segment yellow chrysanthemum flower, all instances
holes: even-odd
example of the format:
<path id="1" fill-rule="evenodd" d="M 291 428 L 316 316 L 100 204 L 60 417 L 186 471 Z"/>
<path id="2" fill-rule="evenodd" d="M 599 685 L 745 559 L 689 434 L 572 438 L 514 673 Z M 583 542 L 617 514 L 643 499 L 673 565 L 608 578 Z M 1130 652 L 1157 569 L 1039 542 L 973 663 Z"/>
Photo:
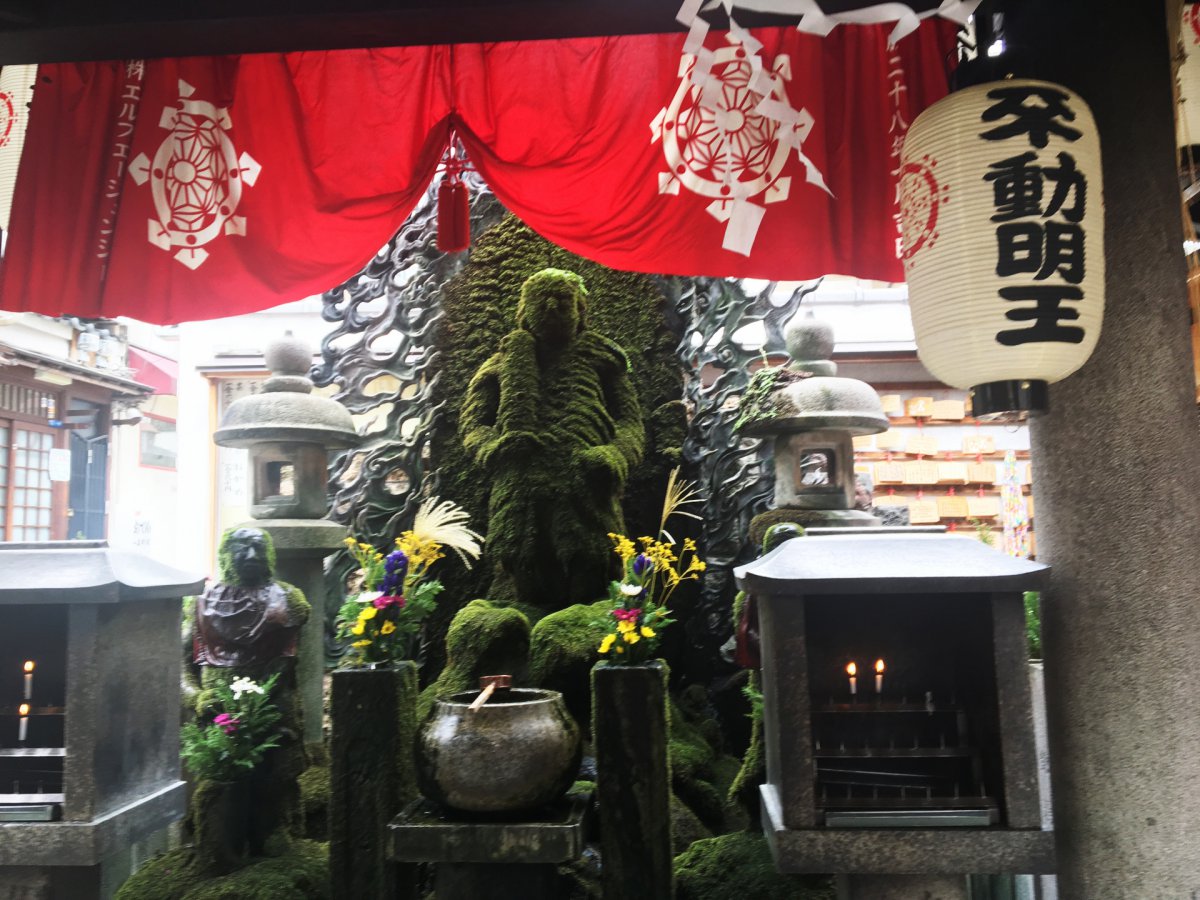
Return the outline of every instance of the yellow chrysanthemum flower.
<path id="1" fill-rule="evenodd" d="M 365 625 L 363 621 L 359 621 L 351 628 L 351 632 L 353 635 L 360 636 L 364 633 L 365 629 Z"/>
<path id="2" fill-rule="evenodd" d="M 630 620 L 622 620 L 617 623 L 617 629 L 619 633 L 624 634 L 633 631 L 636 627 L 634 622 Z"/>
<path id="3" fill-rule="evenodd" d="M 387 635 L 393 633 L 396 629 L 395 624 L 391 621 L 385 621 L 380 630 L 381 635 Z"/>
<path id="4" fill-rule="evenodd" d="M 371 640 L 359 640 L 361 641 L 356 641 L 351 644 L 352 648 L 361 649 L 371 645 Z"/>
<path id="5" fill-rule="evenodd" d="M 642 626 L 640 629 L 640 633 L 642 637 L 649 639 L 655 637 L 655 632 L 650 628 L 646 626 Z"/>
<path id="6" fill-rule="evenodd" d="M 604 654 L 608 653 L 611 649 L 616 639 L 616 635 L 611 633 L 604 637 L 599 646 L 599 653 Z"/>
<path id="7" fill-rule="evenodd" d="M 367 605 L 359 612 L 358 616 L 359 622 L 365 622 L 373 618 L 377 615 L 378 611 L 373 605 Z"/>
<path id="8" fill-rule="evenodd" d="M 640 641 L 640 636 L 634 631 L 630 630 L 622 633 L 621 636 L 626 643 L 635 644 Z"/>

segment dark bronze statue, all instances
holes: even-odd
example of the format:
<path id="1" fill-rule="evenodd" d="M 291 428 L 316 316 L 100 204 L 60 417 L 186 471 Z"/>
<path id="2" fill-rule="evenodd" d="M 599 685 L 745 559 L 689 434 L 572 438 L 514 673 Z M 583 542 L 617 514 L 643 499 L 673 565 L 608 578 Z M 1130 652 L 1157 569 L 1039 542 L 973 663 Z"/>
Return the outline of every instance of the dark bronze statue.
<path id="1" fill-rule="evenodd" d="M 258 529 L 240 528 L 227 534 L 222 544 L 222 581 L 212 585 L 197 599 L 194 641 L 194 654 L 196 664 L 223 668 L 227 667 L 264 665 L 283 657 L 294 657 L 301 627 L 309 616 L 309 606 L 295 587 L 271 580 L 272 566 L 266 535 Z"/>

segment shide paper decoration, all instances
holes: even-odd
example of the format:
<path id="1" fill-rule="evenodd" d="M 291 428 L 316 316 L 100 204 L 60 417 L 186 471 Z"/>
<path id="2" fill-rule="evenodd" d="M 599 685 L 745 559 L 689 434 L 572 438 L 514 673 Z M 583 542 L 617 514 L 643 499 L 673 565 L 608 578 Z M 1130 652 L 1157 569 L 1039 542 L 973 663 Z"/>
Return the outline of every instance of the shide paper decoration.
<path id="1" fill-rule="evenodd" d="M 1006 80 L 974 86 L 953 93 L 921 114 L 910 128 L 903 148 L 900 190 L 904 262 L 919 358 L 939 380 L 970 392 L 975 417 L 1036 411 L 1046 407 L 1046 385 L 1069 376 L 1088 359 L 1099 338 L 1104 302 L 1103 202 L 1099 137 L 1090 110 L 1080 97 L 1064 87 L 1040 81 Z"/>

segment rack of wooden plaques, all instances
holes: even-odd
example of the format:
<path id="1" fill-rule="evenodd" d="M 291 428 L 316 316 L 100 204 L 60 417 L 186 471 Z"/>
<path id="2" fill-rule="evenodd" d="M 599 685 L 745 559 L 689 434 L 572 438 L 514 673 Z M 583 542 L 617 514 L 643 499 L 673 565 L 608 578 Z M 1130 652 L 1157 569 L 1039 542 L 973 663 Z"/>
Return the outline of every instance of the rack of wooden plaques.
<path id="1" fill-rule="evenodd" d="M 968 415 L 961 392 L 917 390 L 880 395 L 891 426 L 887 432 L 854 438 L 856 472 L 866 474 L 871 479 L 876 507 L 906 507 L 911 525 L 944 525 L 949 530 L 984 534 L 1000 540 L 1005 514 L 1004 485 L 1011 484 L 1017 488 L 1024 508 L 1015 514 L 1028 524 L 1029 554 L 1034 554 L 1034 500 L 1031 492 L 1032 472 L 1027 440 L 1013 441 L 1014 426 L 979 422 Z M 1006 465 L 1006 447 L 1014 447 L 1015 464 Z"/>

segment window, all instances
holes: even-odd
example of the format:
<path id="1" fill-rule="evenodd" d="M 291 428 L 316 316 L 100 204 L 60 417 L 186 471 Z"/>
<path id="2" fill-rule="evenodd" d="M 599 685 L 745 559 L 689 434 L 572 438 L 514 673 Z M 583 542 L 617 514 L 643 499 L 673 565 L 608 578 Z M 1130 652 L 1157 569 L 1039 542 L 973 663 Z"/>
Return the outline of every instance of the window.
<path id="1" fill-rule="evenodd" d="M 51 539 L 53 503 L 50 474 L 50 458 L 54 443 L 54 434 L 20 425 L 4 423 L 0 427 L 0 486 L 8 496 L 7 508 L 0 510 L 7 539 L 13 541 L 47 541 Z"/>
<path id="2" fill-rule="evenodd" d="M 140 461 L 143 466 L 170 469 L 176 469 L 177 440 L 176 421 L 145 416 L 140 424 Z"/>

